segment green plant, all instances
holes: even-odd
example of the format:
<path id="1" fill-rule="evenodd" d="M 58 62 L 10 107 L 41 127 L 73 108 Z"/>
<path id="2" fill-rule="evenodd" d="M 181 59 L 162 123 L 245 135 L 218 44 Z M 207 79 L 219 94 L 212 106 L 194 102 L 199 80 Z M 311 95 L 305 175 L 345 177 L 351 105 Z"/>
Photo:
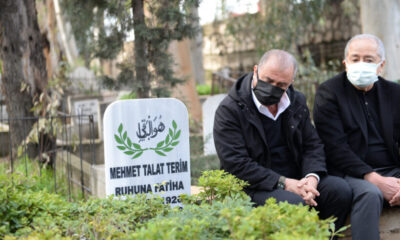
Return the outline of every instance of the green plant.
<path id="1" fill-rule="evenodd" d="M 55 157 L 53 146 L 56 145 L 57 135 L 62 133 L 62 119 L 58 117 L 51 117 L 53 116 L 57 116 L 61 105 L 64 93 L 64 89 L 70 85 L 69 79 L 67 76 L 70 70 L 68 63 L 64 62 L 60 62 L 57 73 L 49 79 L 47 86 L 39 96 L 35 95 L 33 99 L 33 106 L 30 110 L 37 119 L 37 120 L 32 126 L 27 136 L 20 144 L 17 149 L 18 157 L 20 157 L 24 154 L 27 154 L 27 144 L 30 151 L 34 149 L 35 153 L 42 162 L 52 165 Z M 30 86 L 22 82 L 20 91 L 31 91 Z M 33 146 L 38 145 L 40 146 L 40 150 Z"/>
<path id="2" fill-rule="evenodd" d="M 212 88 L 211 85 L 207 84 L 200 84 L 196 86 L 196 88 L 198 95 L 210 95 L 211 93 Z M 213 93 L 216 94 L 220 93 L 220 91 L 218 87 L 219 86 L 214 86 L 214 88 Z"/>
<path id="3" fill-rule="evenodd" d="M 294 205 L 283 203 L 276 204 L 274 199 L 268 200 L 265 206 L 253 208 L 249 197 L 240 190 L 247 184 L 222 170 L 208 171 L 201 177 L 200 183 L 206 191 L 197 197 L 183 197 L 184 205 L 183 209 L 170 207 L 163 204 L 163 198 L 152 195 L 139 195 L 117 199 L 113 196 L 103 199 L 90 199 L 86 201 L 68 202 L 58 195 L 37 189 L 35 180 L 16 175 L 10 177 L 6 175 L 0 176 L 0 238 L 9 239 L 137 239 L 309 239 L 317 240 L 330 238 L 334 219 L 320 220 L 315 210 L 309 210 L 309 206 Z"/>
<path id="4" fill-rule="evenodd" d="M 237 178 L 231 174 L 228 173 L 222 170 L 213 170 L 211 171 L 204 171 L 199 179 L 199 186 L 203 187 L 203 191 L 197 195 L 201 200 L 205 200 L 212 204 L 212 201 L 221 201 L 227 197 L 232 197 L 238 195 L 245 200 L 248 196 L 242 191 L 244 187 L 250 185 L 246 182 Z"/>
<path id="5" fill-rule="evenodd" d="M 268 199 L 264 206 L 252 209 L 250 212 L 245 212 L 236 206 L 234 209 L 224 209 L 221 214 L 228 220 L 228 225 L 231 230 L 233 240 L 234 239 L 244 239 L 251 235 L 251 239 L 298 239 L 328 239 L 331 234 L 329 230 L 329 226 L 333 219 L 320 220 L 317 211 L 313 209 L 310 210 L 308 206 L 295 205 L 284 202 L 277 204 L 275 199 Z"/>
<path id="6" fill-rule="evenodd" d="M 5 235 L 20 237 L 25 236 L 45 236 L 51 234 L 56 237 L 67 236 L 73 239 L 97 239 L 120 238 L 131 232 L 148 220 L 158 215 L 163 215 L 171 209 L 168 206 L 163 204 L 163 199 L 157 196 L 149 197 L 145 195 L 138 195 L 117 200 L 112 196 L 105 199 L 90 199 L 86 201 L 70 202 L 66 201 L 60 196 L 56 194 L 52 194 L 42 190 L 37 191 L 34 186 L 36 185 L 35 179 L 25 178 L 19 175 L 13 175 L 11 181 L 8 176 L 2 175 L 0 179 L 0 238 L 4 238 Z"/>
<path id="7" fill-rule="evenodd" d="M 192 14 L 192 9 L 200 4 L 198 0 L 168 0 L 132 1 L 124 0 L 118 1 L 76 0 L 60 1 L 65 16 L 69 21 L 81 54 L 88 65 L 93 58 L 106 59 L 114 59 L 123 51 L 125 56 L 117 67 L 121 70 L 115 81 L 107 77 L 101 77 L 108 82 L 108 86 L 117 87 L 127 86 L 141 98 L 148 97 L 165 97 L 170 95 L 171 88 L 185 81 L 181 78 L 177 78 L 173 71 L 174 61 L 168 50 L 171 41 L 194 37 L 199 29 L 195 24 L 198 19 Z M 135 34 L 134 53 L 124 50 L 124 45 L 133 30 Z"/>
<path id="8" fill-rule="evenodd" d="M 141 228 L 130 236 L 134 239 L 183 239 L 230 239 L 230 230 L 227 226 L 227 220 L 221 214 L 222 210 L 227 209 L 231 209 L 235 207 L 242 209 L 244 212 L 248 212 L 252 209 L 250 201 L 239 198 L 230 198 L 228 197 L 222 201 L 218 201 L 211 205 L 209 205 L 206 201 L 199 205 L 191 204 L 185 206 L 182 210 L 174 209 L 164 216 L 158 216 L 148 222 Z"/>
<path id="9" fill-rule="evenodd" d="M 211 86 L 207 84 L 200 84 L 202 85 L 197 85 L 196 88 L 198 95 L 210 95 L 211 93 Z"/>
<path id="10" fill-rule="evenodd" d="M 137 97 L 135 92 L 132 92 L 121 96 L 119 99 L 119 100 L 123 100 L 136 99 Z"/>
<path id="11" fill-rule="evenodd" d="M 42 164 L 29 158 L 25 154 L 25 156 L 13 160 L 13 169 L 11 169 L 11 162 L 4 162 L 0 163 L 0 177 L 2 173 L 9 177 L 7 173 L 11 172 L 15 175 L 20 176 L 24 176 L 30 180 L 25 182 L 31 182 L 35 185 L 29 184 L 29 189 L 33 191 L 45 191 L 50 193 L 55 191 L 61 197 L 66 200 L 69 199 L 73 199 L 75 200 L 82 199 L 81 191 L 69 191 L 68 186 L 69 186 L 67 177 L 65 172 L 59 169 L 55 172 L 53 168 L 45 164 Z"/>

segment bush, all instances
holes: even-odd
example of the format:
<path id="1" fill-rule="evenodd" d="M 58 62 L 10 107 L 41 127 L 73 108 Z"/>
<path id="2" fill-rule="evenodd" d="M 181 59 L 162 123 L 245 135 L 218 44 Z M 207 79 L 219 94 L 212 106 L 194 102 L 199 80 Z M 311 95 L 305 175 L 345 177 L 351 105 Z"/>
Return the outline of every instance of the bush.
<path id="1" fill-rule="evenodd" d="M 196 88 L 198 95 L 210 95 L 211 93 L 211 87 L 212 89 L 211 85 L 205 84 L 199 84 L 201 85 L 197 85 Z M 214 94 L 216 94 L 220 93 L 220 91 L 218 87 L 216 86 L 214 86 Z"/>
<path id="2" fill-rule="evenodd" d="M 228 211 L 233 208 L 239 208 L 244 212 L 250 212 L 252 208 L 250 202 L 250 201 L 239 198 L 229 198 L 229 197 L 221 201 L 215 201 L 214 204 L 210 205 L 204 202 L 199 205 L 191 204 L 185 206 L 182 210 L 174 209 L 165 216 L 158 216 L 150 221 L 136 232 L 131 235 L 133 239 L 183 239 L 229 239 L 231 236 L 231 232 L 228 225 L 227 219 L 220 214 L 224 211 Z"/>
<path id="3" fill-rule="evenodd" d="M 30 181 L 25 181 L 31 191 L 39 191 L 43 190 L 49 193 L 57 191 L 57 194 L 66 200 L 70 198 L 78 200 L 83 198 L 82 193 L 78 188 L 73 188 L 69 189 L 67 173 L 60 168 L 56 171 L 54 171 L 54 168 L 46 164 L 40 164 L 38 161 L 23 157 L 15 159 L 13 163 L 13 171 L 11 171 L 11 162 L 0 162 L 0 175 L 9 172 L 13 172 L 16 176 L 29 176 Z M 22 181 L 21 177 L 16 177 L 19 179 Z"/>
<path id="4" fill-rule="evenodd" d="M 137 97 L 136 98 L 136 93 L 132 92 L 131 93 L 125 94 L 120 97 L 119 100 L 123 100 L 136 99 Z"/>
<path id="5" fill-rule="evenodd" d="M 68 202 L 58 195 L 35 189 L 35 179 L 29 179 L 15 175 L 11 177 L 5 176 L 0 176 L 0 238 L 10 239 L 267 239 L 329 239 L 333 219 L 319 220 L 316 210 L 309 211 L 308 206 L 292 205 L 285 203 L 276 204 L 274 199 L 269 199 L 264 207 L 253 208 L 249 198 L 242 190 L 246 183 L 223 171 L 205 171 L 199 180 L 199 184 L 204 188 L 204 192 L 196 196 L 181 196 L 184 204 L 183 209 L 170 207 L 163 204 L 162 198 L 155 196 L 138 195 L 117 200 L 111 197 L 104 199 L 91 199 L 84 201 Z"/>
<path id="6" fill-rule="evenodd" d="M 86 201 L 69 202 L 56 194 L 51 194 L 44 191 L 32 191 L 34 183 L 33 179 L 28 179 L 14 175 L 12 181 L 3 175 L 0 179 L 0 217 L 1 221 L 0 230 L 0 239 L 5 235 L 20 236 L 45 236 L 51 232 L 53 236 L 68 236 L 74 239 L 95 239 L 118 238 L 122 237 L 128 233 L 133 231 L 139 226 L 148 220 L 158 215 L 162 215 L 169 211 L 169 207 L 163 204 L 163 200 L 159 197 L 155 196 L 147 199 L 145 195 L 138 195 L 135 197 L 128 197 L 124 200 L 115 200 L 111 197 L 104 199 L 90 199 Z"/>
<path id="7" fill-rule="evenodd" d="M 202 85 L 197 85 L 196 88 L 198 95 L 210 95 L 211 93 L 211 86 L 206 84 L 200 84 Z"/>
<path id="8" fill-rule="evenodd" d="M 285 239 L 328 239 L 330 235 L 330 223 L 333 219 L 323 220 L 319 220 L 318 213 L 313 209 L 309 210 L 309 206 L 293 205 L 286 202 L 277 204 L 276 205 L 276 200 L 271 198 L 267 201 L 265 205 L 261 207 L 255 208 L 248 212 L 243 211 L 239 206 L 231 209 L 225 209 L 221 211 L 222 216 L 228 219 L 228 225 L 231 230 L 231 237 L 234 239 L 274 239 L 278 240 Z"/>

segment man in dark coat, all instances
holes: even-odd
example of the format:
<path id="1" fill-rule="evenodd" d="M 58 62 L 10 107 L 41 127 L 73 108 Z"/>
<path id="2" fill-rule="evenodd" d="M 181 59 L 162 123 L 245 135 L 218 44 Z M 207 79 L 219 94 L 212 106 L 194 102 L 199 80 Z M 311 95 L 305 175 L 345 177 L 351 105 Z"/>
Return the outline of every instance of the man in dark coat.
<path id="1" fill-rule="evenodd" d="M 280 201 L 287 201 L 293 204 L 306 204 L 316 207 L 323 219 L 332 216 L 337 217 L 336 227 L 343 225 L 351 204 L 351 191 L 348 185 L 342 178 L 327 176 L 323 146 L 315 130 L 310 121 L 309 113 L 304 95 L 296 91 L 291 85 L 296 74 L 297 66 L 295 58 L 287 52 L 280 50 L 272 50 L 264 54 L 258 65 L 254 66 L 254 72 L 239 78 L 226 97 L 219 106 L 216 112 L 214 124 L 214 139 L 216 148 L 221 164 L 221 168 L 250 184 L 245 190 L 256 205 L 263 205 L 267 199 L 273 197 Z"/>
<path id="2" fill-rule="evenodd" d="M 316 94 L 314 112 L 314 119 L 317 130 L 325 146 L 328 168 L 331 173 L 344 177 L 352 189 L 353 193 L 353 204 L 351 213 L 352 239 L 379 239 L 379 219 L 384 201 L 385 199 L 391 206 L 400 205 L 400 166 L 399 153 L 400 127 L 400 85 L 386 80 L 377 76 L 381 71 L 385 63 L 385 52 L 381 40 L 375 36 L 367 34 L 354 36 L 346 45 L 344 63 L 347 70 L 321 84 Z"/>

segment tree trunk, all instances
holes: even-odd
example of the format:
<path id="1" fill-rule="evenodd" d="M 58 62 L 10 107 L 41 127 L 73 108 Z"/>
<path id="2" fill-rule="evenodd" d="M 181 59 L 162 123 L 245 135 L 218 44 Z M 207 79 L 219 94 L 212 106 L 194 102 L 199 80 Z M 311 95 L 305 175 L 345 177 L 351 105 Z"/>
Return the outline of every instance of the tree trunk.
<path id="1" fill-rule="evenodd" d="M 205 77 L 203 63 L 202 42 L 203 37 L 202 34 L 201 27 L 199 21 L 199 19 L 197 19 L 194 24 L 194 28 L 195 27 L 200 29 L 196 34 L 194 38 L 190 41 L 190 51 L 194 77 L 197 84 L 205 84 Z M 197 18 L 199 17 L 198 12 L 198 8 L 194 6 L 191 10 L 192 15 Z"/>
<path id="2" fill-rule="evenodd" d="M 65 53 L 65 55 L 69 64 L 73 65 L 78 56 L 78 52 L 73 34 L 68 26 L 69 24 L 68 22 L 64 21 L 61 10 L 59 0 L 54 0 L 53 3 L 55 13 L 56 21 L 60 36 L 63 44 L 62 43 Z"/>
<path id="3" fill-rule="evenodd" d="M 133 24 L 135 36 L 134 46 L 135 58 L 135 80 L 138 81 L 138 98 L 148 98 L 150 95 L 150 86 L 148 68 L 148 59 L 147 42 L 144 36 L 147 31 L 147 27 L 145 21 L 143 0 L 132 0 L 132 7 L 134 23 Z"/>
<path id="4" fill-rule="evenodd" d="M 46 0 L 47 16 L 47 37 L 49 40 L 49 51 L 48 56 L 46 56 L 48 76 L 48 80 L 49 78 L 50 80 L 57 71 L 57 67 L 59 62 L 59 57 L 57 54 L 57 50 L 61 49 L 60 48 L 59 43 L 57 40 L 57 31 L 56 26 L 57 22 L 56 20 L 54 4 L 53 0 Z"/>
<path id="5" fill-rule="evenodd" d="M 382 40 L 386 50 L 386 68 L 383 76 L 390 80 L 400 80 L 400 14 L 400 4 L 399 0 L 385 0 L 381 1 L 371 0 L 360 0 L 362 32 L 376 35 Z"/>
<path id="6" fill-rule="evenodd" d="M 201 105 L 196 89 L 196 85 L 190 51 L 190 39 L 186 39 L 181 41 L 171 41 L 169 48 L 169 52 L 171 53 L 176 64 L 174 64 L 174 71 L 176 76 L 181 78 L 186 77 L 185 83 L 177 86 L 173 89 L 173 97 L 175 97 L 182 100 L 188 108 L 191 120 L 194 120 L 195 123 L 201 123 L 202 119 L 202 109 Z"/>
<path id="7" fill-rule="evenodd" d="M 30 110 L 33 106 L 32 99 L 36 96 L 40 96 L 47 83 L 47 78 L 46 61 L 43 54 L 42 40 L 37 21 L 37 15 L 35 1 L 29 0 L 0 0 L 0 57 L 3 63 L 3 69 L 2 84 L 1 88 L 6 101 L 7 109 L 9 118 L 17 118 L 34 116 Z M 34 120 L 24 121 L 10 121 L 10 129 L 11 143 L 14 149 L 19 146 L 31 129 Z M 23 91 L 20 90 L 23 85 L 29 86 Z M 29 152 L 36 155 L 36 152 Z"/>

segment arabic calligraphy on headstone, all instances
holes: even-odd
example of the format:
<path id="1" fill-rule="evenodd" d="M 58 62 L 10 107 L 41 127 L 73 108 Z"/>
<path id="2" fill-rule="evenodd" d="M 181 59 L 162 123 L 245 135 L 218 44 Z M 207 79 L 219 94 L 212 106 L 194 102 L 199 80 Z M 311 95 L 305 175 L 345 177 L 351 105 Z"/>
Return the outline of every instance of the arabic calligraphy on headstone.
<path id="1" fill-rule="evenodd" d="M 149 115 L 147 118 L 143 119 L 139 122 L 137 123 L 138 127 L 136 134 L 139 139 L 139 142 L 142 142 L 146 140 L 150 140 L 151 138 L 155 138 L 157 135 L 165 130 L 165 125 L 162 121 L 161 123 L 162 116 L 160 115 L 153 118 Z"/>

